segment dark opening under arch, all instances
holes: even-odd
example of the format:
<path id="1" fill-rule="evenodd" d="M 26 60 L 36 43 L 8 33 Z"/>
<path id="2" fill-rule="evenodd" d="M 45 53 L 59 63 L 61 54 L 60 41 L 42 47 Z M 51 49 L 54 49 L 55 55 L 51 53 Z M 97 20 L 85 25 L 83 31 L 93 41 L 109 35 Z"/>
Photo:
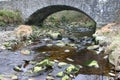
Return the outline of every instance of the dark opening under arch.
<path id="1" fill-rule="evenodd" d="M 51 5 L 53 6 L 48 6 L 38 10 L 31 15 L 25 23 L 25 24 L 32 25 L 37 25 L 37 26 L 41 25 L 46 18 L 50 15 L 57 12 L 65 10 L 72 10 L 77 11 L 84 14 L 90 18 L 95 24 L 96 26 L 96 22 L 88 15 L 84 12 L 76 8 L 70 6 L 62 5 Z"/>

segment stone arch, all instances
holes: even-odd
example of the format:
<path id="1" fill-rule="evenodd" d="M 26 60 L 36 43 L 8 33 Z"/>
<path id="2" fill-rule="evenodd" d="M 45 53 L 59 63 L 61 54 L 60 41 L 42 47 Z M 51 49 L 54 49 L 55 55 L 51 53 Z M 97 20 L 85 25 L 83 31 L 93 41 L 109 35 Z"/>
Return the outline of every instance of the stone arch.
<path id="1" fill-rule="evenodd" d="M 90 18 L 95 24 L 96 25 L 96 23 L 94 19 L 93 19 L 87 14 L 81 10 L 77 8 L 71 6 L 61 5 L 50 5 L 52 6 L 48 6 L 38 10 L 31 15 L 30 16 L 25 23 L 25 24 L 32 25 L 37 25 L 38 26 L 42 23 L 43 23 L 44 20 L 50 15 L 57 12 L 65 10 L 72 10 L 80 12 L 84 14 Z M 95 26 L 95 27 L 96 27 L 97 26 Z"/>

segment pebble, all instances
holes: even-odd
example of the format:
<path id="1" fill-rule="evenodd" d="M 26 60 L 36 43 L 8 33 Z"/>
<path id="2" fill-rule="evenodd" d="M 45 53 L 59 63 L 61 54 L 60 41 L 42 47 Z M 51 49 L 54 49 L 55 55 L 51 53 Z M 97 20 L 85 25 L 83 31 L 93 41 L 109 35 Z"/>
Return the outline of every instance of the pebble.
<path id="1" fill-rule="evenodd" d="M 58 63 L 59 61 L 58 60 L 54 60 L 54 62 Z"/>
<path id="2" fill-rule="evenodd" d="M 48 52 L 42 52 L 44 54 Z"/>
<path id="3" fill-rule="evenodd" d="M 95 45 L 87 47 L 87 49 L 94 50 L 99 49 L 99 45 Z"/>
<path id="4" fill-rule="evenodd" d="M 5 50 L 7 48 L 5 46 L 1 46 L 0 44 L 0 50 Z"/>
<path id="5" fill-rule="evenodd" d="M 47 75 L 46 80 L 55 80 L 53 76 L 48 76 Z"/>
<path id="6" fill-rule="evenodd" d="M 14 80 L 18 80 L 18 77 L 16 75 L 12 75 L 11 79 Z"/>
<path id="7" fill-rule="evenodd" d="M 103 57 L 103 59 L 107 59 L 108 57 L 108 55 L 107 55 Z"/>
<path id="8" fill-rule="evenodd" d="M 68 46 L 75 47 L 75 44 L 73 43 L 72 44 L 68 44 L 70 45 Z"/>
<path id="9" fill-rule="evenodd" d="M 29 50 L 21 50 L 21 52 L 19 53 L 27 55 L 31 53 Z"/>
<path id="10" fill-rule="evenodd" d="M 109 73 L 110 76 L 115 77 L 115 74 L 113 73 Z"/>
<path id="11" fill-rule="evenodd" d="M 49 47 L 53 46 L 53 44 L 48 44 L 45 46 Z"/>
<path id="12" fill-rule="evenodd" d="M 75 76 L 71 74 L 69 75 L 71 78 L 75 78 Z"/>
<path id="13" fill-rule="evenodd" d="M 83 66 L 81 65 L 76 65 L 80 68 L 83 68 Z"/>
<path id="14" fill-rule="evenodd" d="M 50 41 L 52 39 L 48 38 L 45 38 L 41 40 L 45 41 Z"/>
<path id="15" fill-rule="evenodd" d="M 60 42 L 56 44 L 56 46 L 63 47 L 66 45 L 64 42 Z"/>
<path id="16" fill-rule="evenodd" d="M 67 38 L 62 38 L 62 41 L 65 43 L 69 43 L 71 41 Z"/>
<path id="17" fill-rule="evenodd" d="M 66 66 L 68 64 L 64 62 L 60 62 L 59 64 L 58 62 L 58 67 Z"/>
<path id="18" fill-rule="evenodd" d="M 70 58 L 66 58 L 68 61 L 73 62 L 74 62 L 74 60 Z"/>
<path id="19" fill-rule="evenodd" d="M 29 79 L 27 80 L 36 80 L 31 78 Z"/>
<path id="20" fill-rule="evenodd" d="M 67 53 L 71 51 L 67 49 L 63 51 Z"/>

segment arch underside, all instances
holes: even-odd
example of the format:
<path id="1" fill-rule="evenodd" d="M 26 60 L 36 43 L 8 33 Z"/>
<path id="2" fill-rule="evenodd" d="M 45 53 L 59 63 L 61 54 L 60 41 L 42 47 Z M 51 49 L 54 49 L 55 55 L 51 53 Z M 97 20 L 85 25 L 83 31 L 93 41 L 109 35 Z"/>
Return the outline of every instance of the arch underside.
<path id="1" fill-rule="evenodd" d="M 90 19 L 96 23 L 91 17 L 84 12 L 76 8 L 70 6 L 62 5 L 51 5 L 53 6 L 48 6 L 38 10 L 31 15 L 27 20 L 25 23 L 25 24 L 32 25 L 40 26 L 47 17 L 52 14 L 63 10 L 72 10 L 80 12 L 84 14 L 90 18 Z"/>

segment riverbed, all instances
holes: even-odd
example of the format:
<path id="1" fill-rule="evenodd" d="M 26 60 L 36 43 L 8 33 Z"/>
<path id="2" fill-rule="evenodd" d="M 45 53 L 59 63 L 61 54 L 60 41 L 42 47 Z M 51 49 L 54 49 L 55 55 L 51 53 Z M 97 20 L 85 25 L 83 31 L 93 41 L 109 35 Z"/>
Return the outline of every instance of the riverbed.
<path id="1" fill-rule="evenodd" d="M 74 77 L 70 77 L 70 80 L 102 80 L 113 79 L 113 78 L 109 76 L 110 70 L 111 72 L 112 65 L 108 63 L 108 61 L 106 57 L 105 59 L 104 52 L 105 51 L 99 51 L 101 52 L 97 53 L 101 48 L 98 43 L 97 47 L 91 49 L 87 47 L 91 46 L 94 42 L 93 38 L 89 36 L 87 38 L 86 35 L 90 34 L 90 33 L 89 29 L 88 32 L 82 30 L 86 30 L 88 29 L 84 29 L 80 30 L 82 35 L 83 33 L 84 35 L 78 39 L 74 38 L 62 37 L 62 39 L 52 39 L 47 37 L 41 38 L 36 41 L 32 42 L 32 44 L 28 44 L 30 45 L 20 47 L 14 50 L 10 50 L 4 47 L 3 43 L 5 43 L 11 40 L 12 40 L 16 39 L 14 34 L 13 29 L 12 29 L 5 31 L 1 31 L 1 33 L 0 38 L 1 36 L 0 42 L 1 46 L 0 47 L 0 70 L 1 80 L 42 80 L 46 80 L 46 76 L 47 78 L 48 74 L 51 74 L 50 77 L 54 78 L 49 80 L 61 80 L 61 77 L 56 77 L 56 74 L 60 71 L 64 71 L 66 67 L 59 68 L 55 66 L 57 65 L 55 63 L 54 65 L 55 67 L 49 73 L 49 70 L 44 72 L 42 72 L 42 74 L 33 75 L 33 73 L 31 77 L 31 74 L 26 75 L 26 72 L 30 69 L 32 69 L 35 65 L 37 63 L 44 60 L 44 59 L 49 58 L 50 61 L 64 62 L 68 64 L 68 65 L 72 64 L 73 65 L 79 65 L 80 67 L 79 71 L 74 75 L 70 74 Z M 25 50 L 30 51 L 30 54 L 23 54 L 20 52 Z M 88 62 L 89 63 L 93 61 L 97 63 L 96 64 L 91 66 L 88 66 Z M 26 65 L 26 61 L 31 62 L 25 67 L 18 67 Z M 19 69 L 18 72 L 15 68 L 17 67 L 22 68 L 21 72 Z M 80 34 L 80 32 L 76 31 L 74 35 L 76 35 Z M 88 34 L 85 35 L 84 33 L 84 32 Z M 17 46 L 19 45 L 15 45 L 13 46 Z M 17 79 L 14 79 L 15 78 Z"/>

